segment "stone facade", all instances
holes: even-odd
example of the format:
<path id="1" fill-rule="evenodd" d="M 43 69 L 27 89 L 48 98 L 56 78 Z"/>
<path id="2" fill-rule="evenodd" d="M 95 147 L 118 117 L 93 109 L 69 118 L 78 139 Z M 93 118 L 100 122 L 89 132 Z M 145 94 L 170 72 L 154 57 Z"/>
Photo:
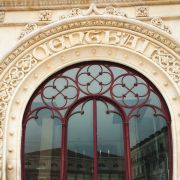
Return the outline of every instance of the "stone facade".
<path id="1" fill-rule="evenodd" d="M 157 3 L 149 1 L 144 2 L 142 1 L 136 5 L 129 1 L 123 6 L 108 4 L 108 1 L 98 1 L 97 5 L 86 2 L 72 5 L 71 8 L 64 9 L 60 6 L 53 7 L 48 9 L 44 8 L 46 4 L 31 4 L 32 8 L 27 8 L 27 3 L 16 1 L 1 1 L 0 24 L 0 53 L 1 57 L 0 66 L 0 165 L 0 179 L 21 180 L 21 162 L 20 158 L 21 150 L 21 126 L 24 110 L 30 97 L 40 83 L 56 71 L 75 63 L 94 59 L 101 60 L 111 61 L 124 64 L 137 70 L 151 80 L 157 87 L 165 99 L 170 111 L 172 122 L 173 154 L 173 180 L 180 180 L 180 144 L 178 140 L 180 133 L 180 61 L 179 57 L 180 53 L 179 39 L 180 25 L 180 15 L 179 11 L 180 5 L 178 1 L 172 1 L 172 4 L 158 1 Z M 21 6 L 26 6 L 26 9 L 22 10 Z M 64 1 L 64 7 L 68 4 Z M 14 2 L 15 6 L 11 6 Z"/>

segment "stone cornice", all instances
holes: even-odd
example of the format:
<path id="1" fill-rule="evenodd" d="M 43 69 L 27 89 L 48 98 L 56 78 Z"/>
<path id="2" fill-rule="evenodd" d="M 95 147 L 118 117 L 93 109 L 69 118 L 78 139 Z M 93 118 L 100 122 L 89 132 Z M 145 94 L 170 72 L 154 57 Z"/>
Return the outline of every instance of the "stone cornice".
<path id="1" fill-rule="evenodd" d="M 65 9 L 79 7 L 84 8 L 82 7 L 87 8 L 92 2 L 93 1 L 83 0 L 78 0 L 64 1 L 50 0 L 52 1 L 44 0 L 45 1 L 37 0 L 33 0 L 29 1 L 23 0 L 2 0 L 0 3 L 0 10 L 9 11 L 13 10 L 11 11 L 22 10 L 20 11 L 27 10 L 31 10 L 50 9 L 62 9 L 67 8 Z M 180 2 L 180 0 L 170 0 L 172 1 L 166 0 L 143 0 L 139 1 L 129 0 L 123 1 L 125 0 L 110 0 L 112 1 L 106 0 L 96 0 L 94 1 L 98 6 L 99 7 L 105 7 L 109 5 L 125 7 L 126 6 L 132 6 L 151 5 L 162 5 L 175 4 L 179 4 Z"/>

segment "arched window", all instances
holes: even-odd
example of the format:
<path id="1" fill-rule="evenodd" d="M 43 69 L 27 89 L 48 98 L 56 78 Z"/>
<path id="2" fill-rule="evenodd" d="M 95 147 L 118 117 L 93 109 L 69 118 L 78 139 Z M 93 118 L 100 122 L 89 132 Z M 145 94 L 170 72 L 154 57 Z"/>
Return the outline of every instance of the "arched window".
<path id="1" fill-rule="evenodd" d="M 170 123 L 170 117 L 168 109 L 164 100 L 155 86 L 146 78 L 132 69 L 125 66 L 107 62 L 91 61 L 93 62 L 77 64 L 60 71 L 56 73 L 43 82 L 30 99 L 25 112 L 23 122 L 22 149 L 22 180 L 32 180 L 45 179 L 52 180 L 56 179 L 61 180 L 134 180 L 138 179 L 149 180 L 172 180 L 172 153 Z"/>

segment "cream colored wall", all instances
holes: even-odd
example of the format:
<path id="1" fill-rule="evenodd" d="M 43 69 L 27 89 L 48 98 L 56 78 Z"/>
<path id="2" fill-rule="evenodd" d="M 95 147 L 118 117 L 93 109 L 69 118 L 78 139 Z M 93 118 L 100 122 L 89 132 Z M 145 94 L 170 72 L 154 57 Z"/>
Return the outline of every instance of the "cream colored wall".
<path id="1" fill-rule="evenodd" d="M 40 21 L 39 19 L 41 11 L 37 10 L 21 11 L 9 11 L 5 12 L 4 20 L 0 23 L 0 60 L 9 51 L 10 51 L 19 40 L 18 38 L 25 27 L 27 23 L 35 23 L 39 26 L 37 27 L 39 28 L 48 24 L 59 21 L 61 15 L 68 15 L 71 9 L 61 10 L 63 9 L 60 10 L 52 10 L 52 19 L 51 17 L 49 21 Z M 180 42 L 180 13 L 179 8 L 180 10 L 180 4 L 174 4 L 172 5 L 160 5 L 146 6 L 149 12 L 149 15 L 144 17 L 136 17 L 137 6 L 135 7 L 119 7 L 118 9 L 121 11 L 126 13 L 128 18 L 133 19 L 138 19 L 143 22 L 151 24 L 150 20 L 154 17 L 162 17 L 163 23 L 169 27 L 172 33 L 171 35 L 172 37 Z M 99 9 L 103 12 L 104 11 L 104 7 Z M 88 10 L 82 8 L 84 12 Z"/>
<path id="2" fill-rule="evenodd" d="M 173 180 L 180 180 L 180 145 L 179 141 L 180 133 L 180 63 L 179 53 L 180 55 L 179 42 L 172 39 L 180 39 L 173 34 L 178 34 L 177 27 L 173 25 L 174 29 L 170 27 L 172 34 L 166 32 L 147 23 L 143 23 L 132 18 L 123 17 L 118 15 L 116 9 L 112 12 L 117 15 L 112 15 L 104 13 L 105 9 L 99 9 L 93 4 L 88 11 L 84 9 L 83 11 L 86 15 L 82 14 L 76 17 L 68 18 L 68 17 L 61 21 L 54 23 L 39 21 L 39 11 L 29 13 L 27 17 L 25 17 L 26 12 L 6 12 L 10 15 L 6 17 L 4 23 L 0 23 L 0 35 L 2 39 L 0 46 L 1 55 L 9 52 L 8 56 L 2 59 L 0 66 L 0 179 L 7 180 L 21 180 L 21 160 L 20 156 L 22 128 L 21 127 L 24 109 L 30 97 L 37 87 L 49 76 L 62 68 L 74 63 L 96 59 L 116 62 L 122 64 L 124 64 L 137 70 L 151 80 L 157 87 L 164 97 L 169 108 L 172 120 L 171 124 L 173 140 Z M 37 29 L 21 40 L 17 40 L 24 27 L 29 22 L 36 22 L 41 29 Z M 174 16 L 174 18 L 166 17 L 164 13 L 164 24 L 175 22 L 179 25 L 179 18 Z M 135 11 L 134 7 L 127 7 L 122 9 L 129 16 L 135 17 Z M 52 21 L 58 20 L 62 11 L 53 11 L 52 17 Z M 21 17 L 21 23 L 15 23 L 15 13 L 17 13 L 17 20 Z M 151 17 L 143 17 L 143 22 L 150 22 Z M 10 51 L 8 50 L 15 45 L 14 49 Z M 171 5 L 177 10 L 176 6 Z M 66 10 L 67 15 L 70 12 Z M 14 18 L 12 22 L 10 17 Z M 158 8 L 154 6 L 150 8 Z M 31 19 L 31 15 L 35 20 Z"/>

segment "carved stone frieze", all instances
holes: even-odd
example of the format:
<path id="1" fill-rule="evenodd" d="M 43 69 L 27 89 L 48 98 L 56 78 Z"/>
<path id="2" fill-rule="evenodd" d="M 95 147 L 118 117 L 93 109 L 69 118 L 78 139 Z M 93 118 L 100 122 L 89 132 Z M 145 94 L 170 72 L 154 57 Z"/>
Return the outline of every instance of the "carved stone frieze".
<path id="1" fill-rule="evenodd" d="M 127 14 L 123 12 L 118 9 L 113 7 L 114 6 L 109 6 L 105 8 L 105 13 L 103 14 L 108 14 L 120 16 L 127 17 Z"/>
<path id="2" fill-rule="evenodd" d="M 51 21 L 52 19 L 52 11 L 50 10 L 42 10 L 41 12 L 40 10 L 39 17 L 39 21 Z"/>
<path id="3" fill-rule="evenodd" d="M 180 88 L 180 61 L 175 58 L 169 53 L 161 48 L 157 50 L 156 50 L 152 56 L 153 61 L 160 65 L 161 69 L 162 68 L 171 76 L 175 83 L 177 83 Z"/>
<path id="4" fill-rule="evenodd" d="M 74 17 L 82 15 L 82 10 L 78 8 L 73 8 L 68 15 L 64 15 L 60 16 L 60 19 L 71 18 L 69 17 Z"/>
<path id="5" fill-rule="evenodd" d="M 36 24 L 32 23 L 30 23 L 25 26 L 25 27 L 22 31 L 18 39 L 21 39 L 31 32 L 37 29 L 38 28 Z"/>
<path id="6" fill-rule="evenodd" d="M 5 12 L 4 11 L 0 11 L 0 22 L 3 22 L 5 17 Z"/>
<path id="7" fill-rule="evenodd" d="M 163 20 L 159 17 L 154 17 L 151 21 L 152 25 L 153 25 L 165 31 L 170 34 L 171 34 L 170 28 L 166 25 L 164 25 Z"/>
<path id="8" fill-rule="evenodd" d="M 124 6 L 123 7 L 128 5 L 129 6 L 143 5 L 157 5 L 157 4 L 161 5 L 165 4 L 169 4 L 169 2 L 172 4 L 176 4 L 177 2 L 177 0 L 170 0 L 172 1 L 166 0 L 141 0 L 137 1 L 133 0 L 110 0 L 112 1 L 106 0 L 98 0 L 94 1 L 84 0 L 1 0 L 0 3 L 0 8 L 3 8 L 19 9 L 21 10 L 22 8 L 27 9 L 31 8 L 32 9 L 41 9 L 45 7 L 47 8 L 52 7 L 50 8 L 55 9 L 60 8 L 60 9 L 64 8 L 81 6 L 82 7 L 86 6 L 90 3 L 88 2 L 96 2 L 99 6 L 103 6 L 108 4 L 112 4 L 113 3 L 120 7 Z"/>
<path id="9" fill-rule="evenodd" d="M 127 14 L 112 6 L 109 6 L 104 9 L 104 11 L 102 11 L 96 7 L 96 4 L 92 3 L 88 10 L 84 12 L 81 9 L 77 8 L 73 8 L 68 15 L 64 15 L 60 16 L 60 19 L 62 19 L 78 16 L 85 16 L 93 14 L 98 15 L 108 15 L 106 14 L 113 15 L 127 17 Z"/>
<path id="10" fill-rule="evenodd" d="M 141 7 L 136 7 L 136 17 L 148 17 L 149 15 L 149 8 L 146 6 L 139 6 Z"/>

